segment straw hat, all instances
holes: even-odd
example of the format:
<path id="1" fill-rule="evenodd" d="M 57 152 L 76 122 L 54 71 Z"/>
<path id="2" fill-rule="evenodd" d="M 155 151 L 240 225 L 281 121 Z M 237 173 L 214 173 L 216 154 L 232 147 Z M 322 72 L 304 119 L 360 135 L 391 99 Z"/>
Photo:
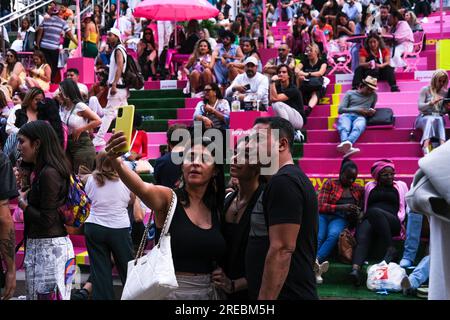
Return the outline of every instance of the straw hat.
<path id="1" fill-rule="evenodd" d="M 363 81 L 362 79 L 362 83 L 370 88 L 374 90 L 377 90 L 377 79 L 373 77 L 369 76 L 367 76 Z"/>

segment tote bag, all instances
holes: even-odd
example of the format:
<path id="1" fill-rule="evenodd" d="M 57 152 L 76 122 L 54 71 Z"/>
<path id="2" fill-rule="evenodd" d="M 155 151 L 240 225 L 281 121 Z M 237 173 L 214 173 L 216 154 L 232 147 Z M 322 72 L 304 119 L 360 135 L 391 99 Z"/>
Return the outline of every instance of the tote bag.
<path id="1" fill-rule="evenodd" d="M 169 293 L 178 288 L 178 284 L 176 279 L 171 250 L 170 236 L 168 232 L 177 203 L 177 195 L 172 191 L 172 198 L 171 202 L 158 244 L 146 255 L 142 256 L 144 250 L 146 239 L 151 223 L 151 218 L 148 222 L 137 253 L 136 258 L 128 263 L 127 277 L 121 300 L 157 300 L 165 298 Z"/>

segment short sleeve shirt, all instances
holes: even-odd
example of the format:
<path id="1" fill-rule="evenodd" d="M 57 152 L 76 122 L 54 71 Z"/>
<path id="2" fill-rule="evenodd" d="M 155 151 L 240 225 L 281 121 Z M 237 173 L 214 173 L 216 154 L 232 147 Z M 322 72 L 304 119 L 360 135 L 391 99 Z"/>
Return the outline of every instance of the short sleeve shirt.
<path id="1" fill-rule="evenodd" d="M 53 16 L 48 19 L 45 19 L 41 26 L 44 31 L 43 37 L 41 41 L 40 47 L 46 49 L 51 50 L 55 50 L 59 48 L 60 43 L 60 39 L 62 32 L 66 33 L 71 30 L 66 21 L 57 16 Z"/>
<path id="2" fill-rule="evenodd" d="M 303 102 L 302 95 L 299 89 L 293 85 L 290 86 L 286 88 L 282 88 L 279 82 L 276 86 L 277 93 L 280 94 L 285 94 L 288 98 L 289 99 L 283 102 L 288 105 L 297 111 L 301 114 L 303 114 Z"/>

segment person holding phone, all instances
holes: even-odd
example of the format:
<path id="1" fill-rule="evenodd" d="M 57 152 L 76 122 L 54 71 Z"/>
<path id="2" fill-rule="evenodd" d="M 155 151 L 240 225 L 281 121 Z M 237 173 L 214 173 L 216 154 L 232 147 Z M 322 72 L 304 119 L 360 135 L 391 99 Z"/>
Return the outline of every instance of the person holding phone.
<path id="1" fill-rule="evenodd" d="M 189 75 L 190 86 L 195 94 L 198 94 L 205 85 L 215 81 L 214 73 L 213 69 L 215 61 L 215 57 L 212 55 L 212 51 L 210 43 L 205 39 L 200 39 L 197 43 L 193 52 L 185 66 L 185 73 Z"/>
<path id="2" fill-rule="evenodd" d="M 270 87 L 270 95 L 273 109 L 276 115 L 281 117 L 289 121 L 297 131 L 294 137 L 294 140 L 301 141 L 302 134 L 301 134 L 300 130 L 303 126 L 304 122 L 303 117 L 304 119 L 303 99 L 300 90 L 295 85 L 294 75 L 287 65 L 282 64 L 277 67 L 277 75 L 272 76 Z"/>
<path id="3" fill-rule="evenodd" d="M 361 83 L 358 90 L 351 90 L 346 93 L 338 108 L 339 116 L 337 125 L 337 129 L 339 133 L 341 142 L 337 147 L 338 151 L 344 154 L 344 159 L 360 151 L 361 150 L 352 146 L 365 130 L 367 122 L 366 118 L 375 115 L 375 107 L 377 100 L 377 96 L 376 92 L 377 88 L 377 79 L 370 76 L 367 76 Z"/>
<path id="4" fill-rule="evenodd" d="M 446 138 L 444 117 L 445 113 L 450 113 L 450 102 L 447 94 L 447 90 L 449 79 L 447 72 L 444 70 L 436 70 L 432 77 L 430 85 L 423 87 L 420 92 L 418 106 L 420 114 L 416 120 L 415 127 L 422 130 L 423 133 L 420 141 L 424 155 L 429 155 L 431 139 L 435 138 L 439 140 L 439 145 L 445 144 Z M 443 98 L 447 95 L 446 99 Z"/>
<path id="5" fill-rule="evenodd" d="M 263 107 L 269 104 L 268 95 L 269 85 L 267 77 L 257 71 L 258 61 L 255 57 L 251 56 L 245 60 L 245 73 L 238 75 L 225 92 L 225 96 L 231 101 L 233 97 L 237 97 L 241 104 L 245 101 L 260 100 Z"/>
<path id="6" fill-rule="evenodd" d="M 323 281 L 321 274 L 327 271 L 329 264 L 326 260 L 337 244 L 341 233 L 349 224 L 355 225 L 357 220 L 357 216 L 361 209 L 364 191 L 364 188 L 355 182 L 358 175 L 358 167 L 351 159 L 344 159 L 342 162 L 338 179 L 328 179 L 318 193 L 319 210 L 318 250 L 315 270 L 316 274 L 316 282 L 320 285 Z"/>
<path id="7" fill-rule="evenodd" d="M 204 93 L 205 92 L 203 101 L 199 102 L 196 107 L 194 114 L 194 120 L 198 121 L 202 121 L 206 129 L 213 128 L 224 130 L 228 128 L 229 124 L 230 107 L 228 101 L 223 98 L 220 89 L 216 83 L 210 83 L 210 84 L 205 85 Z"/>

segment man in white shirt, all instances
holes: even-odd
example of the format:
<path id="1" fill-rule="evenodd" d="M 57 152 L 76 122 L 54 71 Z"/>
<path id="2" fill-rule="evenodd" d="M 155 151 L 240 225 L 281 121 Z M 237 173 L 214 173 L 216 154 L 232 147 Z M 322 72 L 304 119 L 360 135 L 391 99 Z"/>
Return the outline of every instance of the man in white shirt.
<path id="1" fill-rule="evenodd" d="M 241 102 L 241 103 L 245 101 L 260 100 L 262 106 L 268 106 L 269 85 L 268 78 L 262 74 L 257 71 L 258 62 L 256 58 L 251 56 L 245 60 L 245 73 L 238 75 L 227 89 L 224 96 L 229 97 L 236 96 Z"/>
<path id="2" fill-rule="evenodd" d="M 362 13 L 362 7 L 361 3 L 357 2 L 354 0 L 346 0 L 346 2 L 343 7 L 342 10 L 349 18 L 351 20 L 356 23 L 360 21 Z"/>

